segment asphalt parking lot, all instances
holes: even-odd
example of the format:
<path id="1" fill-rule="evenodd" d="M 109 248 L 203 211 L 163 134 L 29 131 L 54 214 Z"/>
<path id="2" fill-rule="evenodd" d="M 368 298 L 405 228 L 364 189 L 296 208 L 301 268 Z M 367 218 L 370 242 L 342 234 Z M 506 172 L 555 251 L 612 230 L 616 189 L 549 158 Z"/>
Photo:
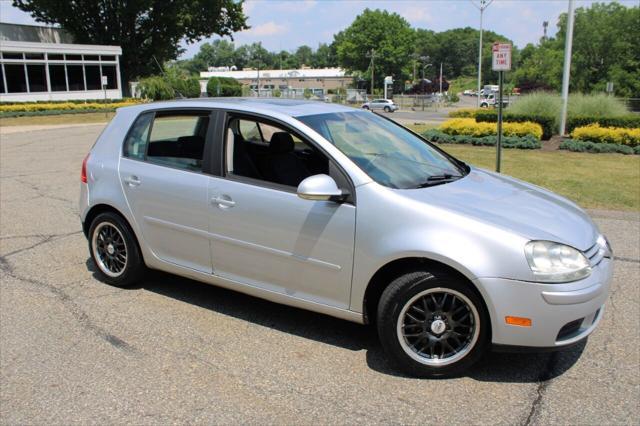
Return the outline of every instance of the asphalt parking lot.
<path id="1" fill-rule="evenodd" d="M 139 287 L 125 290 L 107 286 L 96 280 L 78 218 L 77 201 L 81 161 L 101 130 L 101 124 L 47 130 L 0 133 L 0 423 L 5 424 L 222 423 L 301 424 L 349 423 L 532 424 L 637 424 L 640 410 L 640 214 L 598 211 L 589 212 L 612 241 L 616 256 L 613 290 L 602 323 L 586 344 L 553 354 L 490 354 L 466 376 L 448 380 L 421 380 L 406 377 L 388 367 L 372 328 L 276 304 L 169 275 L 151 272 Z"/>

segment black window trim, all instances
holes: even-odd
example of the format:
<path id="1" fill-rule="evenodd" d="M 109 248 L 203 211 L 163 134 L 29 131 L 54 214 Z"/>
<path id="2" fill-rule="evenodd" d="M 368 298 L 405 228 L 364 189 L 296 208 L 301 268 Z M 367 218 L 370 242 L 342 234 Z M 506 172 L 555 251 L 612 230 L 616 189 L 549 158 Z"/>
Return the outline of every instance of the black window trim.
<path id="1" fill-rule="evenodd" d="M 211 108 L 195 107 L 190 107 L 180 108 L 170 107 L 166 108 L 149 109 L 142 111 L 133 119 L 121 144 L 120 151 L 120 157 L 128 160 L 140 162 L 151 165 L 161 167 L 202 175 L 217 176 L 212 169 L 212 150 L 214 142 L 213 139 L 217 122 L 218 111 Z M 202 167 L 202 171 L 191 170 L 171 165 L 154 163 L 147 160 L 147 151 L 151 134 L 155 120 L 158 115 L 182 113 L 190 113 L 205 112 L 209 114 L 209 121 L 205 139 L 205 146 L 203 152 Z M 143 116 L 149 114 L 152 116 L 145 144 L 145 150 L 143 159 L 133 158 L 125 155 L 124 148 L 127 141 L 137 121 Z"/>
<path id="2" fill-rule="evenodd" d="M 328 160 L 343 177 L 348 186 L 349 195 L 342 203 L 356 205 L 356 197 L 355 186 L 350 176 L 339 163 L 310 137 L 299 130 L 294 128 L 289 124 L 275 118 L 263 114 L 240 110 L 230 109 L 224 109 L 221 114 L 222 125 L 218 127 L 218 135 L 217 139 L 222 142 L 217 144 L 216 149 L 217 155 L 214 159 L 214 169 L 217 169 L 217 177 L 274 190 L 296 194 L 298 188 L 290 186 L 279 184 L 267 181 L 261 179 L 257 179 L 226 172 L 226 161 L 227 131 L 230 121 L 235 118 L 250 120 L 276 126 L 285 130 L 291 133 L 324 155 Z M 331 173 L 331 166 L 328 171 Z"/>

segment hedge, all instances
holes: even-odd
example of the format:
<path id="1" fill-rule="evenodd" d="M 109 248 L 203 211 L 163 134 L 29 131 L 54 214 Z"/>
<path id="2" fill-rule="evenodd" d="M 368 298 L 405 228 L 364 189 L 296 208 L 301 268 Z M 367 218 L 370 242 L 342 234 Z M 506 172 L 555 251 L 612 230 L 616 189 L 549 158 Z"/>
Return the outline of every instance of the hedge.
<path id="1" fill-rule="evenodd" d="M 127 102 L 141 102 L 141 100 L 139 99 L 128 97 L 124 97 L 119 99 L 86 99 L 64 100 L 44 100 L 32 101 L 10 102 L 2 102 L 1 106 L 12 105 L 29 105 L 52 104 L 63 104 L 67 103 L 80 104 L 94 103 L 109 104 Z"/>
<path id="2" fill-rule="evenodd" d="M 518 114 L 503 112 L 503 122 L 533 122 L 539 124 L 542 129 L 542 134 L 541 138 L 545 140 L 551 139 L 552 135 L 557 133 L 557 129 L 555 127 L 555 122 L 554 118 L 550 116 Z M 497 122 L 497 111 L 483 110 L 477 112 L 475 116 L 476 121 L 481 122 Z"/>
<path id="3" fill-rule="evenodd" d="M 208 80 L 207 87 L 207 92 L 208 96 L 213 97 L 225 97 L 242 96 L 242 84 L 233 78 L 227 77 L 212 77 Z"/>
<path id="4" fill-rule="evenodd" d="M 124 102 L 100 103 L 73 103 L 69 102 L 57 103 L 42 103 L 20 104 L 14 104 L 10 105 L 0 104 L 0 113 L 21 112 L 48 111 L 70 110 L 74 111 L 101 110 L 112 110 L 120 107 L 134 105 L 141 101 L 135 101 L 129 100 Z"/>
<path id="5" fill-rule="evenodd" d="M 497 143 L 497 136 L 494 135 L 482 137 L 475 137 L 463 135 L 450 135 L 436 129 L 431 129 L 422 133 L 422 136 L 431 142 L 445 144 L 469 144 L 479 146 L 495 146 Z M 502 137 L 502 146 L 505 148 L 530 149 L 541 149 L 541 142 L 532 136 L 528 135 L 523 137 L 511 136 Z"/>
<path id="6" fill-rule="evenodd" d="M 640 146 L 633 147 L 626 145 L 607 143 L 595 143 L 587 141 L 582 141 L 569 139 L 564 141 L 560 144 L 559 149 L 564 150 L 568 150 L 574 152 L 601 153 L 610 153 L 633 154 L 640 155 Z"/>
<path id="7" fill-rule="evenodd" d="M 586 126 L 575 128 L 571 133 L 572 138 L 574 139 L 596 143 L 605 143 L 627 145 L 632 147 L 640 145 L 640 128 L 602 127 L 597 123 Z"/>
<path id="8" fill-rule="evenodd" d="M 603 127 L 637 128 L 640 128 L 640 114 L 632 114 L 623 116 L 606 118 L 600 117 L 591 117 L 585 116 L 569 117 L 567 120 L 567 132 L 570 133 L 576 128 L 585 126 L 596 123 Z"/>
<path id="9" fill-rule="evenodd" d="M 448 115 L 451 118 L 475 118 L 478 113 L 480 112 L 484 112 L 485 110 L 484 109 L 474 108 L 460 108 L 449 112 Z"/>
<path id="10" fill-rule="evenodd" d="M 68 110 L 57 110 L 35 111 L 26 111 L 4 112 L 0 112 L 0 118 L 26 117 L 35 116 L 62 115 L 65 114 L 75 114 L 98 113 L 102 113 L 111 112 L 115 111 L 115 108 L 108 109 L 106 108 L 104 109 Z"/>
<path id="11" fill-rule="evenodd" d="M 497 123 L 483 122 L 477 122 L 472 118 L 454 118 L 446 121 L 440 125 L 439 130 L 450 135 L 464 135 L 478 137 L 493 135 L 497 134 Z M 543 133 L 541 126 L 536 123 L 530 122 L 519 122 L 515 123 L 509 122 L 505 122 L 502 127 L 504 136 L 521 136 L 530 135 L 539 140 Z"/>

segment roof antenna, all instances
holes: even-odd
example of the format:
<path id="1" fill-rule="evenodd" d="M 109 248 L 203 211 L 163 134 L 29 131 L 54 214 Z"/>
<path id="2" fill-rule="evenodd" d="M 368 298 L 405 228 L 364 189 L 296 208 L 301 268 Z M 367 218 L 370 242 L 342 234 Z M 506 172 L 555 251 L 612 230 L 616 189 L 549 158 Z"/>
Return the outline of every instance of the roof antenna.
<path id="1" fill-rule="evenodd" d="M 179 90 L 172 86 L 170 81 L 167 77 L 166 74 L 154 55 L 152 55 L 152 56 L 160 71 L 165 78 L 168 84 L 171 86 L 175 93 L 177 93 L 180 99 L 186 99 L 186 98 Z"/>

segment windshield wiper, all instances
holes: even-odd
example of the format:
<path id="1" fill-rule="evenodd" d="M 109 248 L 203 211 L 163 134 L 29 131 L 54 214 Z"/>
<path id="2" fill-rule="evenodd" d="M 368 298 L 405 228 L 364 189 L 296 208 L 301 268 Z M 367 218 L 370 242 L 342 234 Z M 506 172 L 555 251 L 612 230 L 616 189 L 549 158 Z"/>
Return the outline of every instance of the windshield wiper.
<path id="1" fill-rule="evenodd" d="M 445 174 L 432 175 L 428 177 L 426 182 L 420 184 L 415 188 L 423 188 L 437 185 L 454 181 L 461 178 L 462 176 L 445 173 Z"/>

